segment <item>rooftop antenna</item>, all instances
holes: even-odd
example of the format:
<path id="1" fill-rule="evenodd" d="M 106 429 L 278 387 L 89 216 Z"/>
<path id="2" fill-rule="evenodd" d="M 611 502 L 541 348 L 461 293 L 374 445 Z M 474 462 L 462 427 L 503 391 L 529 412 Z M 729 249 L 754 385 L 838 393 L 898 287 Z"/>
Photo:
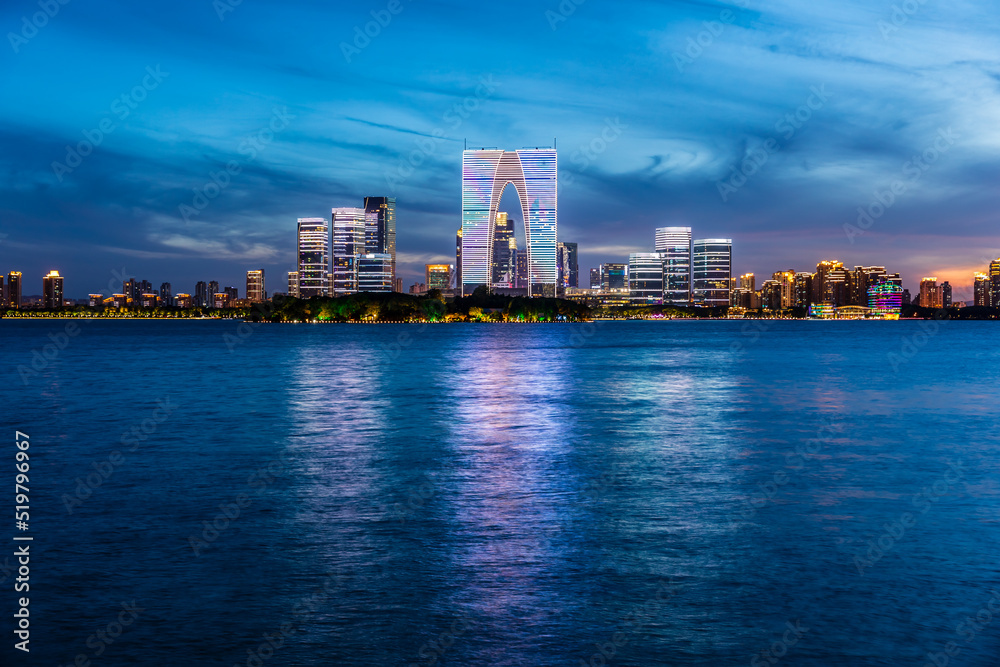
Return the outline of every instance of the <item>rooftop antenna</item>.
<path id="1" fill-rule="evenodd" d="M 554 140 L 553 149 L 557 149 L 557 138 L 554 138 Z"/>
<path id="2" fill-rule="evenodd" d="M 464 141 L 464 150 L 468 150 L 467 143 L 467 138 L 465 138 Z"/>

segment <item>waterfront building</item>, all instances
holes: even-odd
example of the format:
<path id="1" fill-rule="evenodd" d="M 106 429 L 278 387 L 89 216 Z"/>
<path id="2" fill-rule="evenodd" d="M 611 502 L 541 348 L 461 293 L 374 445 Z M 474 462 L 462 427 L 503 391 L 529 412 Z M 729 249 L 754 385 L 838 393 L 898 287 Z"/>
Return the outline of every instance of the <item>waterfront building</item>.
<path id="1" fill-rule="evenodd" d="M 903 304 L 903 289 L 898 285 L 887 280 L 886 281 L 875 283 L 868 288 L 868 306 L 874 314 L 884 316 L 899 315 Z"/>
<path id="2" fill-rule="evenodd" d="M 140 303 L 142 307 L 147 308 L 152 308 L 158 305 L 159 294 L 152 292 L 147 292 L 140 295 Z"/>
<path id="3" fill-rule="evenodd" d="M 435 264 L 425 264 L 425 282 L 421 291 L 440 290 L 442 293 L 451 289 L 454 268 L 450 265 Z"/>
<path id="4" fill-rule="evenodd" d="M 213 300 L 213 295 L 220 292 L 220 287 L 218 281 L 209 281 L 207 286 L 208 292 L 208 305 L 212 306 Z"/>
<path id="5" fill-rule="evenodd" d="M 171 283 L 167 282 L 161 283 L 159 292 L 160 302 L 163 305 L 171 306 L 174 302 L 172 292 L 172 288 Z"/>
<path id="6" fill-rule="evenodd" d="M 797 272 L 794 277 L 794 291 L 793 306 L 800 308 L 808 308 L 812 301 L 812 291 L 813 274 L 806 272 Z"/>
<path id="7" fill-rule="evenodd" d="M 632 303 L 639 305 L 662 304 L 664 283 L 663 258 L 660 253 L 633 253 L 629 255 L 628 276 L 629 292 Z"/>
<path id="8" fill-rule="evenodd" d="M 396 199 L 392 197 L 364 197 L 365 222 L 365 241 L 364 254 L 389 254 L 391 258 L 391 279 L 390 284 L 395 285 L 397 252 L 396 247 Z M 394 291 L 402 291 L 402 286 L 400 281 L 399 289 Z"/>
<path id="9" fill-rule="evenodd" d="M 621 263 L 607 263 L 600 265 L 602 291 L 609 292 L 615 290 L 625 290 L 629 289 L 628 278 L 628 265 Z"/>
<path id="10" fill-rule="evenodd" d="M 264 270 L 248 270 L 246 280 L 246 295 L 248 300 L 252 303 L 259 303 L 264 302 L 266 298 L 265 287 L 265 274 Z"/>
<path id="11" fill-rule="evenodd" d="M 64 294 L 64 280 L 57 270 L 53 270 L 43 277 L 43 299 L 42 304 L 44 308 L 59 308 L 63 306 Z"/>
<path id="12" fill-rule="evenodd" d="M 10 271 L 7 276 L 7 295 L 6 299 L 8 307 L 16 309 L 20 308 L 22 301 L 22 273 L 17 271 Z"/>
<path id="13" fill-rule="evenodd" d="M 990 306 L 990 280 L 988 274 L 975 274 L 974 281 L 974 305 L 986 307 Z"/>
<path id="14" fill-rule="evenodd" d="M 208 290 L 207 285 L 203 280 L 196 283 L 194 294 L 194 305 L 200 307 L 208 307 Z"/>
<path id="15" fill-rule="evenodd" d="M 191 308 L 192 302 L 191 295 L 186 293 L 180 293 L 176 295 L 175 300 L 176 306 L 180 308 Z"/>
<path id="16" fill-rule="evenodd" d="M 103 304 L 104 299 L 103 294 L 89 294 L 88 299 L 88 305 L 91 307 L 99 306 Z"/>
<path id="17" fill-rule="evenodd" d="M 371 292 L 390 293 L 394 291 L 392 272 L 392 256 L 387 253 L 371 253 L 358 256 L 358 284 L 359 292 Z"/>
<path id="18" fill-rule="evenodd" d="M 949 308 L 953 305 L 953 291 L 952 287 L 948 281 L 946 281 L 940 286 L 941 294 L 942 307 Z"/>
<path id="19" fill-rule="evenodd" d="M 300 298 L 299 285 L 299 274 L 296 270 L 292 272 L 288 272 L 287 276 L 288 280 L 288 293 L 290 297 L 296 298 Z"/>
<path id="20" fill-rule="evenodd" d="M 691 227 L 662 227 L 655 230 L 655 250 L 663 256 L 664 270 L 664 303 L 682 306 L 690 305 L 691 299 L 691 251 L 692 231 Z"/>
<path id="21" fill-rule="evenodd" d="M 128 296 L 123 293 L 121 294 L 113 294 L 110 298 L 111 305 L 117 308 L 124 308 L 128 306 Z M 109 300 L 105 300 L 106 305 Z"/>
<path id="22" fill-rule="evenodd" d="M 338 296 L 352 294 L 358 292 L 358 273 L 357 262 L 359 256 L 366 253 L 367 237 L 367 214 L 365 208 L 348 207 L 332 208 L 333 232 L 333 295 Z M 378 215 L 374 214 L 376 228 Z M 377 239 L 377 233 L 372 234 Z"/>
<path id="23" fill-rule="evenodd" d="M 772 279 L 764 281 L 761 287 L 761 306 L 764 310 L 773 311 L 778 311 L 782 310 L 782 282 Z"/>
<path id="24" fill-rule="evenodd" d="M 217 292 L 213 294 L 212 306 L 217 309 L 228 307 L 229 295 L 225 292 Z"/>
<path id="25" fill-rule="evenodd" d="M 519 197 L 526 239 L 527 287 L 529 296 L 554 296 L 558 279 L 556 249 L 557 223 L 558 162 L 556 149 L 537 148 L 512 151 L 492 149 L 467 150 L 463 151 L 461 295 L 471 294 L 479 285 L 490 288 L 495 226 L 499 203 L 506 186 L 513 185 Z"/>
<path id="26" fill-rule="evenodd" d="M 927 308 L 943 308 L 942 292 L 941 288 L 937 285 L 937 277 L 926 277 L 921 280 L 920 287 L 920 297 L 919 306 Z"/>
<path id="27" fill-rule="evenodd" d="M 704 239 L 693 241 L 692 264 L 692 295 L 694 305 L 705 307 L 728 307 L 730 303 L 730 283 L 732 272 L 732 239 Z"/>
<path id="28" fill-rule="evenodd" d="M 850 304 L 864 306 L 868 303 L 869 288 L 873 285 L 877 284 L 882 281 L 888 276 L 885 267 L 877 266 L 864 267 L 862 266 L 855 266 L 851 276 L 851 295 Z"/>
<path id="29" fill-rule="evenodd" d="M 740 276 L 739 281 L 739 288 L 746 291 L 752 292 L 756 290 L 755 273 L 747 273 Z"/>
<path id="30" fill-rule="evenodd" d="M 995 308 L 1000 308 L 1000 258 L 990 263 L 989 272 L 990 283 L 989 296 L 989 306 Z"/>
<path id="31" fill-rule="evenodd" d="M 329 272 L 329 223 L 323 218 L 299 218 L 297 223 L 298 289 L 301 298 L 308 299 L 317 296 L 324 296 L 328 293 L 327 276 Z"/>

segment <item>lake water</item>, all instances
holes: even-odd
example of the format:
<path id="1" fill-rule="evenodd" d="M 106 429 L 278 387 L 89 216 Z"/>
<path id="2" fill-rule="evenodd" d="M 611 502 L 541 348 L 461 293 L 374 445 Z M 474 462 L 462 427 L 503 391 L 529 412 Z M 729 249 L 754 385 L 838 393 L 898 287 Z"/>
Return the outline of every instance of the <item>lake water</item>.
<path id="1" fill-rule="evenodd" d="M 44 347 L 66 322 L 0 321 L 4 365 L 5 497 L 14 512 L 14 429 L 31 436 L 31 663 L 13 649 L 14 571 L 0 571 L 4 664 L 93 665 L 831 665 L 996 665 L 1000 659 L 1000 350 L 995 322 L 600 322 L 589 325 L 268 325 L 240 330 L 236 322 L 82 322 L 62 351 Z"/>

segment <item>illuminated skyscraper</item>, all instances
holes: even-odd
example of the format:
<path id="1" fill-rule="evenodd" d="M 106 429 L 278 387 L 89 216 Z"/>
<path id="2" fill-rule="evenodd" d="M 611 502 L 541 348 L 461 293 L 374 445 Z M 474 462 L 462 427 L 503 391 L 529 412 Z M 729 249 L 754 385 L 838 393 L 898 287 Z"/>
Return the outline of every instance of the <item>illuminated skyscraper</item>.
<path id="1" fill-rule="evenodd" d="M 463 207 L 462 294 L 470 294 L 479 286 L 489 286 L 492 266 L 494 229 L 499 203 L 507 185 L 513 185 L 519 196 L 525 230 L 528 271 L 528 291 L 530 296 L 554 296 L 558 277 L 556 264 L 558 159 L 556 149 L 524 149 L 516 151 L 492 150 L 466 150 L 463 154 Z"/>
<path id="2" fill-rule="evenodd" d="M 877 266 L 866 267 L 860 266 L 856 266 L 851 277 L 851 305 L 866 306 L 869 300 L 869 288 L 873 285 L 877 284 L 883 280 L 887 274 L 885 267 Z"/>
<path id="3" fill-rule="evenodd" d="M 732 259 L 732 239 L 705 239 L 693 241 L 693 257 L 692 285 L 693 301 L 695 305 L 706 307 L 725 307 L 730 305 L 730 286 Z"/>
<path id="4" fill-rule="evenodd" d="M 663 256 L 659 253 L 634 253 L 629 255 L 628 275 L 629 295 L 631 301 L 637 305 L 663 304 L 664 273 L 663 268 Z"/>
<path id="5" fill-rule="evenodd" d="M 7 300 L 9 307 L 19 309 L 22 301 L 22 272 L 13 271 L 8 273 Z"/>
<path id="6" fill-rule="evenodd" d="M 988 307 L 990 304 L 990 282 L 988 274 L 975 274 L 974 291 L 974 305 Z"/>
<path id="7" fill-rule="evenodd" d="M 396 199 L 392 197 L 364 197 L 364 207 L 366 220 L 365 231 L 365 243 L 364 254 L 390 254 L 392 266 L 391 273 L 394 285 L 396 274 Z"/>
<path id="8" fill-rule="evenodd" d="M 812 284 L 814 276 L 808 272 L 796 272 L 794 279 L 794 295 L 793 306 L 800 308 L 808 308 L 812 302 Z"/>
<path id="9" fill-rule="evenodd" d="M 364 208 L 332 208 L 333 232 L 333 296 L 352 294 L 358 291 L 358 256 L 366 254 L 367 214 Z"/>
<path id="10" fill-rule="evenodd" d="M 299 298 L 300 294 L 299 271 L 287 272 L 287 282 L 288 294 L 290 297 Z"/>
<path id="11" fill-rule="evenodd" d="M 590 283 L 589 287 L 593 290 L 601 290 L 601 273 L 599 268 L 591 268 L 590 271 Z"/>
<path id="12" fill-rule="evenodd" d="M 920 284 L 920 301 L 919 306 L 927 308 L 943 308 L 942 290 L 937 284 L 937 277 L 924 277 Z"/>
<path id="13" fill-rule="evenodd" d="M 1000 308 L 1000 259 L 991 262 L 989 269 L 990 287 L 989 291 L 990 297 L 989 305 L 994 308 Z"/>
<path id="14" fill-rule="evenodd" d="M 392 276 L 392 256 L 387 253 L 370 253 L 358 256 L 358 292 L 371 292 L 390 293 L 394 291 L 394 282 Z"/>
<path id="15" fill-rule="evenodd" d="M 247 272 L 246 284 L 246 291 L 247 299 L 252 303 L 260 303 L 264 301 L 266 297 L 265 290 L 265 277 L 264 270 L 251 270 Z"/>
<path id="16" fill-rule="evenodd" d="M 220 293 L 220 289 L 218 281 L 209 281 L 207 287 L 208 288 L 209 304 L 210 305 L 215 294 Z"/>
<path id="17" fill-rule="evenodd" d="M 298 218 L 298 267 L 299 293 L 301 298 L 308 299 L 317 296 L 324 296 L 328 293 L 327 276 L 329 269 L 329 224 L 325 218 Z"/>
<path id="18" fill-rule="evenodd" d="M 174 302 L 172 292 L 172 287 L 170 283 L 166 282 L 161 283 L 159 293 L 160 300 L 163 305 L 171 306 Z"/>
<path id="19" fill-rule="evenodd" d="M 563 242 L 562 245 L 565 249 L 567 254 L 566 260 L 566 264 L 568 271 L 565 282 L 567 287 L 575 288 L 579 288 L 579 271 L 578 248 L 578 243 Z"/>
<path id="20" fill-rule="evenodd" d="M 60 276 L 58 271 L 53 270 L 43 277 L 43 308 L 59 308 L 63 306 L 64 292 L 64 279 Z"/>
<path id="21" fill-rule="evenodd" d="M 791 270 L 775 272 L 771 279 L 780 283 L 781 299 L 781 308 L 784 309 L 795 307 L 795 272 Z"/>
<path id="22" fill-rule="evenodd" d="M 655 250 L 664 256 L 664 303 L 679 305 L 689 305 L 691 300 L 691 251 L 692 231 L 690 227 L 665 227 L 655 229 Z"/>

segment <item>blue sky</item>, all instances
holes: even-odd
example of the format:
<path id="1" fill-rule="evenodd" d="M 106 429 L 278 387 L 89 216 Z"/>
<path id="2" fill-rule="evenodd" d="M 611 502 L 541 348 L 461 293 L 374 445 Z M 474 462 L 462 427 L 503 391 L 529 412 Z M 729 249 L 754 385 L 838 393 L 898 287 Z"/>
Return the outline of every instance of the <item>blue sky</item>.
<path id="1" fill-rule="evenodd" d="M 454 262 L 454 234 L 459 225 L 462 144 L 511 148 L 557 144 L 560 150 L 560 238 L 580 244 L 581 271 L 651 248 L 655 226 L 691 225 L 696 237 L 733 237 L 735 271 L 767 275 L 780 269 L 810 270 L 823 258 L 850 264 L 883 264 L 900 273 L 912 291 L 923 274 L 952 280 L 958 298 L 967 298 L 972 273 L 1000 254 L 996 185 L 1000 170 L 1000 17 L 995 3 L 809 1 L 664 2 L 616 0 L 484 3 L 409 0 L 348 3 L 203 0 L 140 3 L 70 0 L 36 32 L 23 23 L 40 9 L 37 1 L 14 0 L 0 8 L 4 42 L 0 47 L 0 234 L 0 271 L 23 270 L 26 294 L 40 292 L 42 275 L 54 267 L 66 275 L 68 296 L 106 291 L 114 269 L 190 292 L 198 279 L 243 286 L 247 268 L 265 268 L 269 291 L 282 290 L 284 273 L 293 268 L 295 218 L 328 215 L 332 207 L 358 205 L 366 194 L 398 197 L 398 254 L 405 287 L 421 278 L 424 262 Z M 386 22 L 368 42 L 355 38 L 374 17 Z M 80 142 L 97 144 L 79 163 L 66 149 Z M 879 212 L 878 197 L 891 205 L 858 226 L 858 207 Z"/>

